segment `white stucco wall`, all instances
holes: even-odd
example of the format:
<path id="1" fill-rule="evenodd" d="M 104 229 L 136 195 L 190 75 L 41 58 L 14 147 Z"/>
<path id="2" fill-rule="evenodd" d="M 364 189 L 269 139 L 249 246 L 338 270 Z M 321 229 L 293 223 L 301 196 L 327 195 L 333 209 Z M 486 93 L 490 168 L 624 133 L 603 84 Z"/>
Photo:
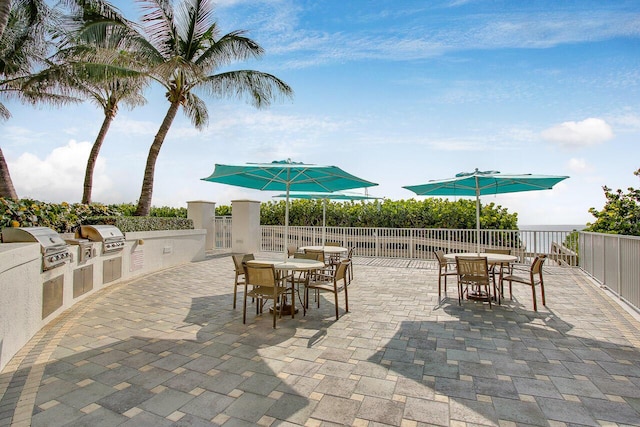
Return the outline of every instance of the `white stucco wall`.
<path id="1" fill-rule="evenodd" d="M 79 264 L 78 246 L 70 246 L 72 261 L 48 271 L 42 272 L 42 261 L 39 243 L 0 243 L 0 372 L 12 358 L 41 328 L 78 302 L 101 289 L 132 278 L 185 263 L 199 261 L 205 259 L 205 243 L 207 231 L 202 229 L 125 233 L 126 247 L 120 251 L 109 254 L 102 254 L 102 243 L 96 242 L 92 243 L 96 256 Z M 42 320 L 43 286 L 45 282 L 59 276 L 63 277 L 63 305 Z M 93 265 L 93 289 L 75 298 L 73 296 L 73 275 L 75 270 L 89 265 Z M 122 278 L 103 284 L 103 268 L 105 261 L 122 258 Z"/>

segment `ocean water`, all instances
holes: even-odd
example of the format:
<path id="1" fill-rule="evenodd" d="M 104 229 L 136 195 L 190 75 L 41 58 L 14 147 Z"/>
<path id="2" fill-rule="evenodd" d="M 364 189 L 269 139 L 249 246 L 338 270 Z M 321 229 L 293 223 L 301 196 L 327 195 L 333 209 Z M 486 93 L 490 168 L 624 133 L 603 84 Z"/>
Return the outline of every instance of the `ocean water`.
<path id="1" fill-rule="evenodd" d="M 579 231 L 584 229 L 587 226 L 584 224 L 577 225 L 573 224 L 574 225 L 519 225 L 519 229 L 522 230 L 548 231 L 572 231 L 574 230 Z"/>
<path id="2" fill-rule="evenodd" d="M 533 251 L 547 253 L 551 251 L 552 243 L 563 244 L 567 235 L 574 230 L 579 231 L 585 229 L 586 225 L 569 224 L 567 225 L 519 225 L 519 229 L 521 230 L 520 237 L 528 251 Z M 545 232 L 543 233 L 534 233 L 536 232 Z"/>

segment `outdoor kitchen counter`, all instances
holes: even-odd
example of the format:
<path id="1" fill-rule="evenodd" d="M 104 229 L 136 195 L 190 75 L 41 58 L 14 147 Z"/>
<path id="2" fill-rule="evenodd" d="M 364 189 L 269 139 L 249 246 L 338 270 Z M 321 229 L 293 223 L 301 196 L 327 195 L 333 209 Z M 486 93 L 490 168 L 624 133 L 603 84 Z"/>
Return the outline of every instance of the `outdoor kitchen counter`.
<path id="1" fill-rule="evenodd" d="M 40 261 L 41 257 L 40 248 L 39 244 L 32 242 L 19 242 L 17 243 L 4 243 L 0 244 L 0 273 L 7 269 L 13 268 L 17 264 L 23 264 L 34 259 Z"/>

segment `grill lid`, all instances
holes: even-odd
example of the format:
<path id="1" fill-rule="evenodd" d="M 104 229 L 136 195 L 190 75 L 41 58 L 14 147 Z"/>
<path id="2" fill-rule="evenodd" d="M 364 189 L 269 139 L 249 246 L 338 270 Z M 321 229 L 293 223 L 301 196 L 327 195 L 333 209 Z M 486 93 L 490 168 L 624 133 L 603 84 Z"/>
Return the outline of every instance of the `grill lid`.
<path id="1" fill-rule="evenodd" d="M 66 248 L 67 244 L 56 231 L 48 227 L 7 227 L 2 230 L 2 241 L 5 243 L 28 242 L 37 242 L 41 244 L 42 249 L 53 248 Z"/>
<path id="2" fill-rule="evenodd" d="M 88 239 L 92 241 L 100 241 L 104 242 L 115 241 L 119 241 L 124 240 L 124 236 L 122 232 L 116 227 L 112 225 L 81 225 L 79 229 L 79 237 Z"/>

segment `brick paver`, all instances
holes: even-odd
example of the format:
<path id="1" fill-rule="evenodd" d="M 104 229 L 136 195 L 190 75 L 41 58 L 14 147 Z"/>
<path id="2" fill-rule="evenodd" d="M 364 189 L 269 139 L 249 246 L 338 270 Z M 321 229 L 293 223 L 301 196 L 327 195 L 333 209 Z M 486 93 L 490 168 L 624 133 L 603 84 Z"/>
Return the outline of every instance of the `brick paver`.
<path id="1" fill-rule="evenodd" d="M 375 426 L 478 425 L 509 426 L 640 425 L 640 320 L 615 302 L 578 270 L 548 266 L 544 271 L 548 306 L 532 312 L 530 289 L 515 287 L 515 299 L 490 308 L 481 302 L 466 301 L 459 307 L 454 286 L 449 286 L 449 298 L 438 302 L 435 263 L 423 261 L 356 259 L 354 280 L 349 287 L 350 313 L 344 313 L 344 302 L 340 294 L 340 320 L 335 320 L 332 298 L 321 297 L 320 310 L 313 305 L 306 316 L 282 317 L 274 330 L 268 314 L 256 316 L 253 304 L 248 309 L 246 326 L 242 324 L 242 303 L 232 310 L 234 272 L 230 254 L 215 254 L 200 262 L 180 266 L 99 291 L 85 299 L 39 332 L 9 363 L 0 376 L 0 426 L 185 426 L 238 425 Z"/>

